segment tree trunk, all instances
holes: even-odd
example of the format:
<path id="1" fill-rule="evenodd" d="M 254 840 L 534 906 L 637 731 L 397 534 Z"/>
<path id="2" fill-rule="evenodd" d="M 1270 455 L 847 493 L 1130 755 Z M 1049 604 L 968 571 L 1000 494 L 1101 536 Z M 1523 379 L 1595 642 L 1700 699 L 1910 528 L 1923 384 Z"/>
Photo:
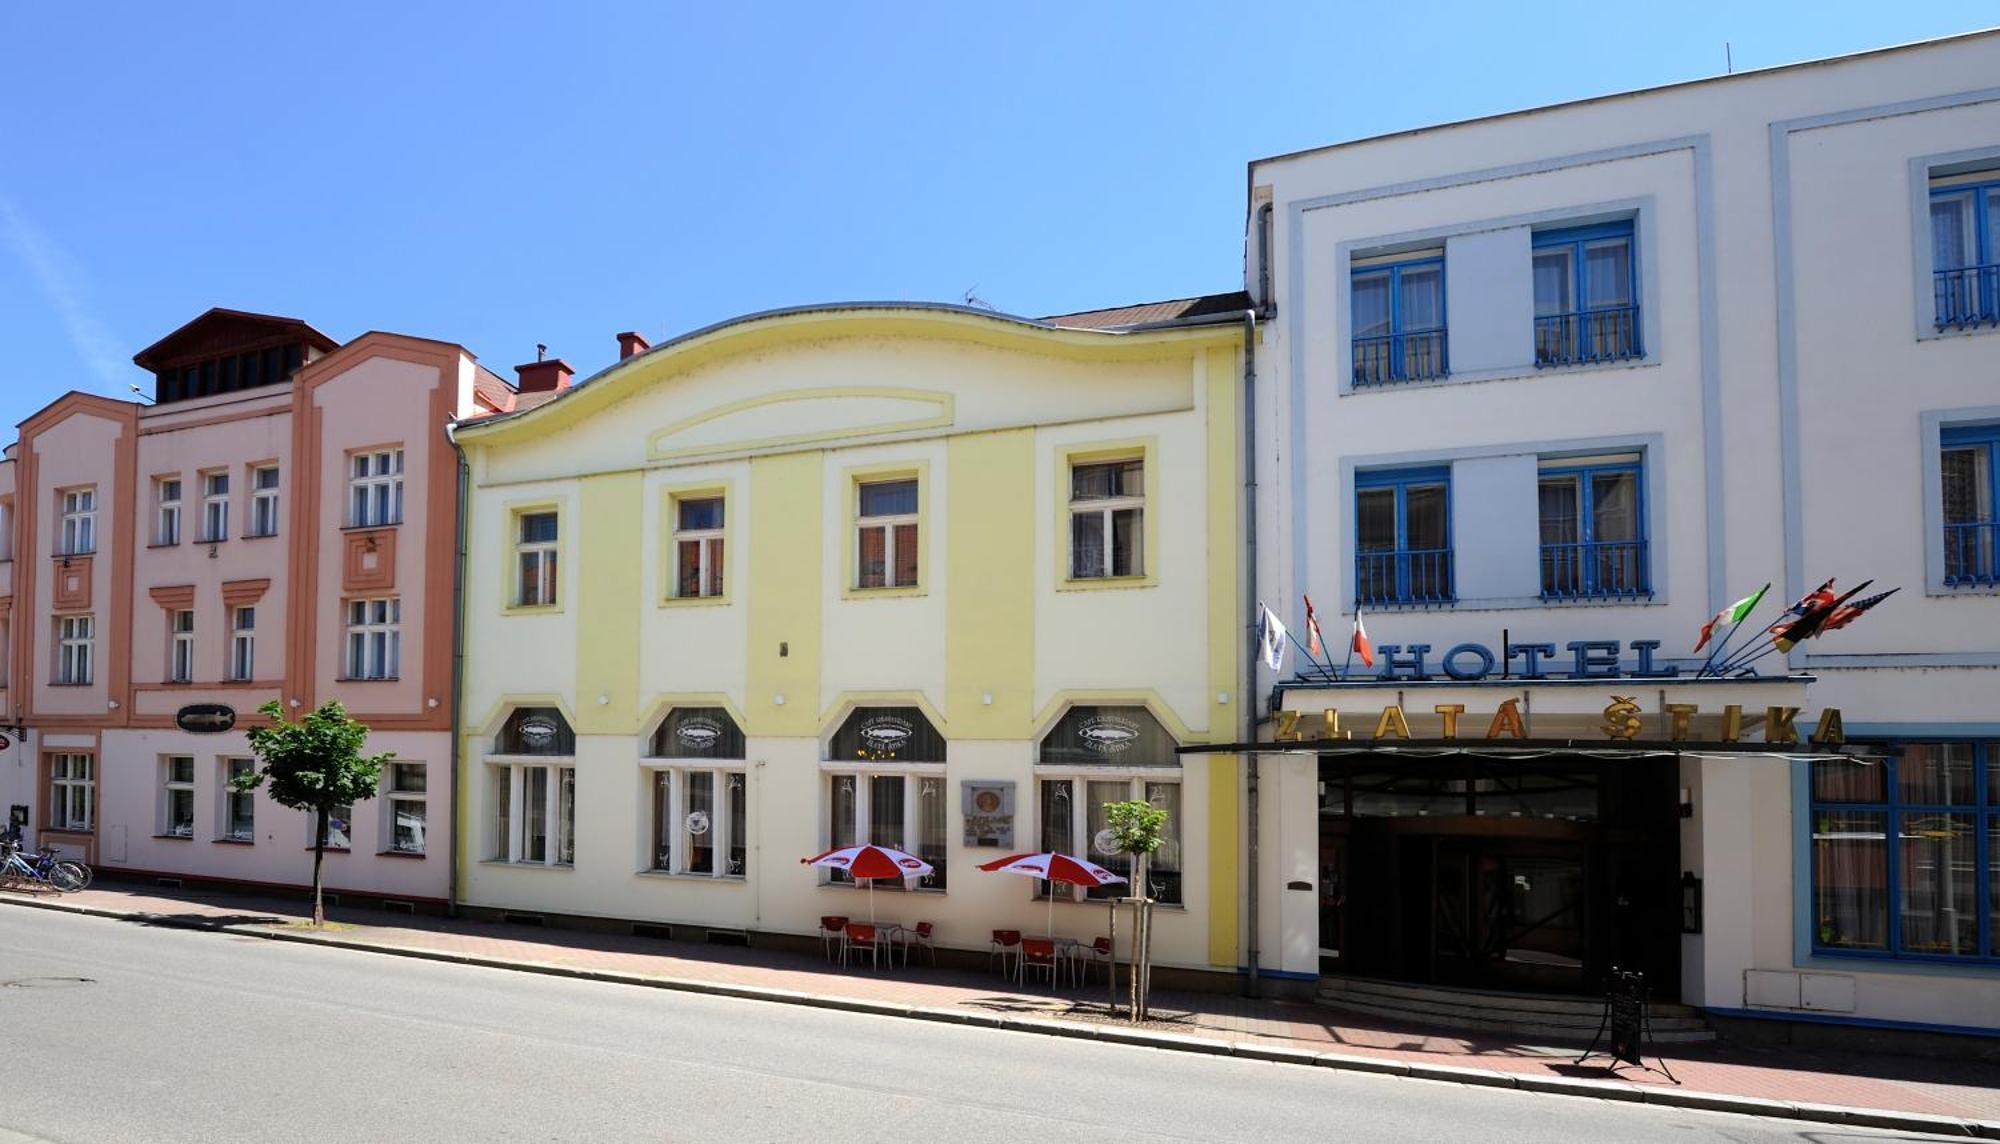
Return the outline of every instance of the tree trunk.
<path id="1" fill-rule="evenodd" d="M 1117 904 L 1114 898 L 1108 905 L 1110 951 L 1107 961 L 1107 1017 L 1115 1016 L 1116 1010 L 1117 924 L 1116 926 Z"/>
<path id="2" fill-rule="evenodd" d="M 323 806 L 316 811 L 317 821 L 315 836 L 313 874 L 313 926 L 317 929 L 325 927 L 325 918 L 322 891 L 322 865 L 326 842 L 329 813 L 327 808 Z"/>
<path id="3" fill-rule="evenodd" d="M 1134 855 L 1134 887 L 1138 901 L 1136 908 L 1138 918 L 1134 936 L 1133 973 L 1135 978 L 1133 1019 L 1135 1023 L 1146 1021 L 1150 968 L 1150 944 L 1152 913 L 1148 877 L 1148 854 L 1142 852 Z"/>

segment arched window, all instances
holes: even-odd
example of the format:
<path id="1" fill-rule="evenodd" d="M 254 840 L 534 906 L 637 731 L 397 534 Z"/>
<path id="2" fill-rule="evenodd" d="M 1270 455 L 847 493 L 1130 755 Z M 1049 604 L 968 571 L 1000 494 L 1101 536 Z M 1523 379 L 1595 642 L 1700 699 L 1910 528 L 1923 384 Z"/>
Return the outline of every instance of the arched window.
<path id="1" fill-rule="evenodd" d="M 552 707 L 524 707 L 510 713 L 495 738 L 495 751 L 486 764 L 489 832 L 488 860 L 538 865 L 565 866 L 574 863 L 575 733 L 560 711 Z"/>
<path id="2" fill-rule="evenodd" d="M 857 707 L 833 735 L 826 761 L 843 763 L 852 762 L 945 763 L 945 739 L 917 707 Z"/>
<path id="3" fill-rule="evenodd" d="M 657 758 L 693 758 L 744 759 L 745 746 L 743 732 L 724 707 L 676 707 L 670 711 L 654 734 L 648 755 Z"/>
<path id="4" fill-rule="evenodd" d="M 935 868 L 916 883 L 920 889 L 943 890 L 946 885 L 946 839 L 948 816 L 948 786 L 945 777 L 946 740 L 917 707 L 859 707 L 850 714 L 830 739 L 825 760 L 828 838 L 832 848 L 865 843 L 891 847 L 916 854 Z M 848 882 L 845 873 L 830 872 L 829 881 Z M 883 881 L 881 888 L 902 884 Z"/>
<path id="5" fill-rule="evenodd" d="M 747 874 L 748 792 L 744 734 L 725 708 L 718 707 L 676 707 L 669 712 L 648 744 L 654 824 L 652 868 L 658 872 L 718 878 L 741 878 Z"/>
<path id="6" fill-rule="evenodd" d="M 1104 808 L 1111 803 L 1144 800 L 1168 813 L 1163 844 L 1148 861 L 1146 894 L 1163 903 L 1181 903 L 1181 785 L 1176 741 L 1147 709 L 1141 706 L 1073 706 L 1041 740 L 1036 768 L 1040 849 L 1078 855 L 1129 877 L 1133 874 L 1131 856 L 1115 851 Z M 1133 891 L 1122 884 L 1085 890 L 1062 883 L 1042 884 L 1042 892 L 1080 899 L 1125 896 Z"/>
<path id="7" fill-rule="evenodd" d="M 575 738 L 573 730 L 558 708 L 549 707 L 527 707 L 517 709 L 510 714 L 496 739 L 496 754 L 572 757 L 575 753 Z"/>

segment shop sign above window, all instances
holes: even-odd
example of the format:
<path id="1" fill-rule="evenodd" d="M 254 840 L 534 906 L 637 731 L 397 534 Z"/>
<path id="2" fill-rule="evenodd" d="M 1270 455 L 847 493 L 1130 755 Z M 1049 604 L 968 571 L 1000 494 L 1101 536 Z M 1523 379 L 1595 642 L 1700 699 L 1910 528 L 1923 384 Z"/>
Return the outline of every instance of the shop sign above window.
<path id="1" fill-rule="evenodd" d="M 671 710 L 653 737 L 650 754 L 659 758 L 695 758 L 742 759 L 746 756 L 744 734 L 725 708 L 717 707 L 684 707 Z"/>
<path id="2" fill-rule="evenodd" d="M 1081 766 L 1095 765 L 1177 765 L 1176 742 L 1144 706 L 1072 706 L 1042 741 L 1038 760 L 1043 765 Z"/>
<path id="3" fill-rule="evenodd" d="M 508 718 L 497 737 L 496 748 L 499 754 L 517 755 L 572 756 L 575 752 L 575 737 L 571 727 L 558 709 L 551 707 L 517 708 Z"/>
<path id="4" fill-rule="evenodd" d="M 915 762 L 945 762 L 945 741 L 919 708 L 911 707 L 862 707 L 854 710 L 835 733 L 829 748 L 828 761 Z"/>

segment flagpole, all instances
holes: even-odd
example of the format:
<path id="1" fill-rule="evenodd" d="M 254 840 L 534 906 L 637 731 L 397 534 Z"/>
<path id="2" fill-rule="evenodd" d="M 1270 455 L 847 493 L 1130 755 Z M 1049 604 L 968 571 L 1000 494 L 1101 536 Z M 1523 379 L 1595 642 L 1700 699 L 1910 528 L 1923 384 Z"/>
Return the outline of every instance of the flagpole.
<path id="1" fill-rule="evenodd" d="M 1781 631 L 1772 634 L 1767 644 L 1753 643 L 1745 652 L 1738 655 L 1735 662 L 1727 665 L 1726 670 L 1734 671 L 1745 668 L 1767 656 L 1771 651 L 1780 650 L 1779 643 L 1784 637 L 1784 632 L 1804 622 L 1809 616 L 1802 615 L 1799 619 L 1788 625 Z M 1843 604 L 1873 584 L 1871 578 L 1838 597 L 1819 611 L 1819 622 L 1792 642 L 1794 648 L 1819 633 L 1825 621 Z M 1749 654 L 1752 650 L 1757 652 L 1753 655 Z"/>
<path id="2" fill-rule="evenodd" d="M 1719 655 L 1723 653 L 1756 606 L 1768 592 L 1772 585 L 1768 582 L 1751 600 L 1751 605 L 1742 618 L 1734 622 L 1724 639 L 1711 649 L 1702 667 L 1697 673 L 1697 678 L 1701 678 L 1708 673 Z"/>
<path id="3" fill-rule="evenodd" d="M 1301 656 L 1307 659 L 1316 672 L 1322 667 L 1320 661 L 1312 655 L 1306 646 L 1288 628 L 1285 635 L 1292 645 L 1297 648 Z M 1327 671 L 1331 670 L 1330 659 L 1326 666 Z"/>

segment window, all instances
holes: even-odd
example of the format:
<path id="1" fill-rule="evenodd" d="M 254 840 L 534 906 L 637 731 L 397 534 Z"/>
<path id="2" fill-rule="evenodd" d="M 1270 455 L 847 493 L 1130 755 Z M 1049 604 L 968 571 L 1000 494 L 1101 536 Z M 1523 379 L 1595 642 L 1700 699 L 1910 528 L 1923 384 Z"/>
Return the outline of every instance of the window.
<path id="1" fill-rule="evenodd" d="M 558 516 L 553 510 L 517 514 L 516 562 L 517 566 L 516 605 L 522 607 L 542 607 L 557 604 Z"/>
<path id="2" fill-rule="evenodd" d="M 942 766 L 933 773 L 918 774 L 857 772 L 828 774 L 829 840 L 832 848 L 866 843 L 898 849 L 914 854 L 933 866 L 933 871 L 916 880 L 917 889 L 944 890 L 948 884 L 945 842 L 947 816 L 946 801 L 947 785 Z M 845 883 L 853 881 L 844 871 L 827 871 L 828 881 Z M 877 880 L 878 889 L 904 888 L 903 881 Z"/>
<path id="3" fill-rule="evenodd" d="M 1932 179 L 1930 207 L 1935 324 L 1938 329 L 1962 329 L 2000 322 L 2000 169 Z"/>
<path id="4" fill-rule="evenodd" d="M 1941 471 L 1945 586 L 1974 586 L 2000 584 L 2000 541 L 1996 541 L 1996 501 L 2000 501 L 2000 426 L 1946 427 L 1942 434 Z"/>
<path id="5" fill-rule="evenodd" d="M 1441 249 L 1385 258 L 1355 259 L 1351 275 L 1352 384 L 1362 386 L 1442 378 L 1448 373 L 1445 298 L 1445 264 Z"/>
<path id="6" fill-rule="evenodd" d="M 60 546 L 58 555 L 80 555 L 93 553 L 95 549 L 95 513 L 96 501 L 94 488 L 66 490 L 60 494 Z"/>
<path id="7" fill-rule="evenodd" d="M 326 849 L 331 850 L 352 850 L 353 810 L 352 804 L 342 804 L 331 808 L 328 815 Z M 316 812 L 307 811 L 305 815 L 306 823 L 306 846 L 311 849 L 317 843 L 314 836 L 317 820 Z"/>
<path id="8" fill-rule="evenodd" d="M 255 791 L 238 791 L 230 784 L 253 773 L 255 765 L 252 759 L 225 759 L 223 763 L 223 779 L 222 838 L 233 841 L 253 842 L 255 838 Z"/>
<path id="9" fill-rule="evenodd" d="M 51 796 L 50 824 L 54 830 L 90 832 L 94 822 L 94 757 L 86 754 L 59 753 L 50 756 Z"/>
<path id="10" fill-rule="evenodd" d="M 550 707 L 518 708 L 510 714 L 496 738 L 495 749 L 497 754 L 565 757 L 574 756 L 575 740 L 573 730 L 557 708 Z"/>
<path id="11" fill-rule="evenodd" d="M 654 818 L 653 870 L 718 877 L 743 877 L 746 871 L 747 835 L 747 778 L 743 763 L 745 742 L 742 732 L 725 708 L 673 708 L 652 738 L 648 756 L 665 764 L 654 768 L 652 797 Z"/>
<path id="12" fill-rule="evenodd" d="M 11 499 L 0 498 L 0 561 L 9 561 L 13 559 L 13 546 L 14 506 Z"/>
<path id="13" fill-rule="evenodd" d="M 1072 464 L 1070 476 L 1070 576 L 1074 579 L 1088 579 L 1143 576 L 1145 571 L 1144 534 L 1145 488 L 1143 459 L 1132 459 Z"/>
<path id="14" fill-rule="evenodd" d="M 575 767 L 540 764 L 500 764 L 488 766 L 497 805 L 492 860 L 543 865 L 573 865 Z"/>
<path id="15" fill-rule="evenodd" d="M 1358 604 L 1411 604 L 1448 603 L 1454 599 L 1449 522 L 1449 470 L 1443 467 L 1413 470 L 1392 470 L 1357 473 L 1355 518 L 1356 542 L 1356 600 Z"/>
<path id="16" fill-rule="evenodd" d="M 268 537 L 277 535 L 279 526 L 279 501 L 280 471 L 276 465 L 253 468 L 251 472 L 252 503 L 250 528 L 247 535 L 255 537 Z"/>
<path id="17" fill-rule="evenodd" d="M 1871 747 L 1880 757 L 1815 760 L 1811 777 L 1813 945 L 1816 951 L 1916 959 L 1993 960 L 2000 957 L 2000 742 L 1908 742 Z"/>
<path id="18" fill-rule="evenodd" d="M 1533 236 L 1532 269 L 1535 306 L 1535 346 L 1538 367 L 1628 359 L 1642 356 L 1632 221 L 1600 225 L 1538 232 Z"/>
<path id="19" fill-rule="evenodd" d="M 1113 850 L 1103 807 L 1112 802 L 1146 800 L 1169 812 L 1165 843 L 1148 861 L 1149 894 L 1160 902 L 1181 903 L 1180 810 L 1180 779 L 1176 740 L 1144 706 L 1074 705 L 1042 739 L 1037 756 L 1041 848 L 1085 857 L 1130 878 L 1131 857 Z M 1118 897 L 1129 893 L 1128 887 L 1116 884 L 1087 890 L 1088 897 Z M 1058 883 L 1053 888 L 1057 897 L 1086 897 L 1085 888 Z M 1043 883 L 1040 892 L 1050 893 L 1050 885 Z"/>
<path id="20" fill-rule="evenodd" d="M 352 680 L 377 680 L 398 678 L 400 662 L 400 598 L 350 600 L 347 604 L 347 649 L 345 677 Z"/>
<path id="21" fill-rule="evenodd" d="M 94 618 L 88 614 L 57 617 L 58 649 L 55 683 L 62 685 L 86 685 L 93 681 Z"/>
<path id="22" fill-rule="evenodd" d="M 403 517 L 403 487 L 404 453 L 401 448 L 351 454 L 350 463 L 349 526 L 369 527 L 399 524 Z"/>
<path id="23" fill-rule="evenodd" d="M 249 681 L 254 678 L 255 658 L 255 617 L 256 609 L 252 606 L 240 606 L 233 609 L 229 672 L 229 679 L 236 681 Z"/>
<path id="24" fill-rule="evenodd" d="M 858 483 L 858 503 L 856 589 L 917 586 L 919 579 L 919 484 L 915 478 Z"/>
<path id="25" fill-rule="evenodd" d="M 425 763 L 390 762 L 388 766 L 386 800 L 389 825 L 389 851 L 405 854 L 423 854 L 426 847 L 427 805 L 427 773 Z"/>
<path id="26" fill-rule="evenodd" d="M 675 526 L 676 578 L 675 596 L 681 598 L 718 597 L 726 594 L 724 551 L 725 547 L 725 502 L 723 496 L 677 498 L 675 502 Z"/>
<path id="27" fill-rule="evenodd" d="M 167 682 L 186 683 L 193 681 L 194 640 L 194 626 L 195 618 L 193 610 L 175 610 L 171 615 L 171 641 Z"/>
<path id="28" fill-rule="evenodd" d="M 179 544 L 181 539 L 182 481 L 178 478 L 163 478 L 156 482 L 156 522 L 154 543 L 162 546 Z"/>
<path id="29" fill-rule="evenodd" d="M 1541 596 L 1553 599 L 1641 596 L 1649 591 L 1639 458 L 1631 457 L 1565 460 L 1541 463 L 1538 490 L 1540 538 Z"/>
<path id="30" fill-rule="evenodd" d="M 203 510 L 201 542 L 208 543 L 226 540 L 228 535 L 229 507 L 229 475 L 226 471 L 202 474 Z"/>
<path id="31" fill-rule="evenodd" d="M 170 756 L 163 761 L 163 796 L 161 834 L 168 837 L 191 838 L 194 833 L 194 759 L 189 756 Z"/>

